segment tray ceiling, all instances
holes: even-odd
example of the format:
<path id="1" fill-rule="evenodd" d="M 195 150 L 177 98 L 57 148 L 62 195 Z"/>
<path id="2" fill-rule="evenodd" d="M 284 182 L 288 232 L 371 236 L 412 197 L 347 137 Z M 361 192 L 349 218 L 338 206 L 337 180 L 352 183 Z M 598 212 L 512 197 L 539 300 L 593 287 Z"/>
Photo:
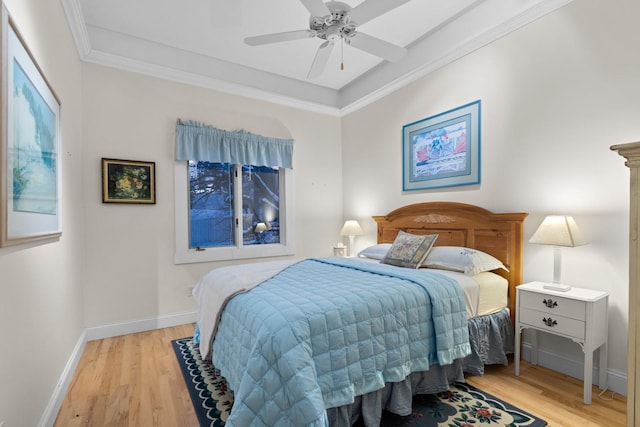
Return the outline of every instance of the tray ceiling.
<path id="1" fill-rule="evenodd" d="M 391 63 L 349 46 L 334 48 L 323 75 L 307 80 L 307 74 L 322 39 L 312 38 L 259 46 L 247 46 L 244 37 L 309 28 L 309 12 L 299 0 L 185 0 L 178 2 L 171 0 L 61 0 L 81 59 L 85 61 L 301 108 L 332 114 L 342 115 L 358 108 L 513 31 L 566 4 L 572 0 L 412 0 L 387 13 L 360 26 L 359 31 L 407 48 L 408 54 L 399 61 Z M 341 0 L 353 8 L 363 0 Z"/>

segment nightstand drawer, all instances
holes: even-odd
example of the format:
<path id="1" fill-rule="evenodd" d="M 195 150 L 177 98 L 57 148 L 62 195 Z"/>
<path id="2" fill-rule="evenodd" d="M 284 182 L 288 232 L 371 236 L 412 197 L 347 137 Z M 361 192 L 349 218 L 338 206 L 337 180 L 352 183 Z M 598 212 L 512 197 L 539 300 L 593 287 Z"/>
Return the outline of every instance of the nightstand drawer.
<path id="1" fill-rule="evenodd" d="M 520 323 L 525 324 L 540 329 L 582 340 L 585 338 L 585 322 L 553 313 L 544 312 L 522 307 L 519 313 L 520 319 Z"/>
<path id="2" fill-rule="evenodd" d="M 565 317 L 584 321 L 586 317 L 586 305 L 584 301 L 566 298 L 553 295 L 547 295 L 535 292 L 527 292 L 525 291 L 520 293 L 520 307 L 524 307 L 539 311 L 548 313 L 552 315 L 561 315 Z"/>

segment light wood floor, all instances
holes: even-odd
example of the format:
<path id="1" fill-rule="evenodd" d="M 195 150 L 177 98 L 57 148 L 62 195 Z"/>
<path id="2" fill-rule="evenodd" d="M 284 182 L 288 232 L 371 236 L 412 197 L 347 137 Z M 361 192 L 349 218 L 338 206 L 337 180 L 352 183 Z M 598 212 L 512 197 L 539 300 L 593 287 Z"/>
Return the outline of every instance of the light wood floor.
<path id="1" fill-rule="evenodd" d="M 194 330 L 192 324 L 88 342 L 54 427 L 81 426 L 198 427 L 198 423 L 171 345 L 171 340 L 190 336 Z M 582 427 L 597 426 L 616 427 L 625 425 L 626 399 L 616 394 L 611 401 L 611 391 L 601 398 L 598 389 L 594 388 L 592 405 L 583 405 L 582 400 L 582 382 L 543 368 L 522 362 L 520 378 L 513 375 L 513 365 L 490 367 L 483 377 L 467 376 L 469 383 L 546 420 L 549 427 Z"/>

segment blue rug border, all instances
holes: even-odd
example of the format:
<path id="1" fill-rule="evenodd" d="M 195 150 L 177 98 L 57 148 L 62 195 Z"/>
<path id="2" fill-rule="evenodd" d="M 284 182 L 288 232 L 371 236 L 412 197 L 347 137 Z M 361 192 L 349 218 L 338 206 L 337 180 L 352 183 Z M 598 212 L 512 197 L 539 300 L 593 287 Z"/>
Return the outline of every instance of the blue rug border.
<path id="1" fill-rule="evenodd" d="M 197 402 L 201 402 L 202 399 L 195 387 L 190 386 L 191 380 L 191 375 L 184 361 L 180 347 L 181 343 L 191 341 L 193 337 L 186 337 L 180 339 L 172 340 L 171 343 L 187 389 L 199 423 L 200 427 L 213 427 L 213 422 L 207 418 L 206 411 L 204 411 L 202 407 L 199 407 Z"/>

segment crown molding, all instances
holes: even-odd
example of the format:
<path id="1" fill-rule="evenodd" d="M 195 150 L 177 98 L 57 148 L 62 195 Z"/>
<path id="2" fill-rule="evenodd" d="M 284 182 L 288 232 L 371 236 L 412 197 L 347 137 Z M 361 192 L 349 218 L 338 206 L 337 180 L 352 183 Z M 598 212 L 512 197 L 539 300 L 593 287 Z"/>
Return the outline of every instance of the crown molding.
<path id="1" fill-rule="evenodd" d="M 567 4 L 573 0 L 528 0 L 521 2 L 508 2 L 507 9 L 504 0 L 479 0 L 452 18 L 446 25 L 442 25 L 410 45 L 410 55 L 397 63 L 383 62 L 340 90 L 335 90 L 209 57 L 94 27 L 87 28 L 83 19 L 80 0 L 61 0 L 79 55 L 83 61 L 204 88 L 308 111 L 339 117 L 352 113 L 476 50 Z M 502 17 L 494 27 L 485 27 L 488 18 L 497 14 Z"/>

